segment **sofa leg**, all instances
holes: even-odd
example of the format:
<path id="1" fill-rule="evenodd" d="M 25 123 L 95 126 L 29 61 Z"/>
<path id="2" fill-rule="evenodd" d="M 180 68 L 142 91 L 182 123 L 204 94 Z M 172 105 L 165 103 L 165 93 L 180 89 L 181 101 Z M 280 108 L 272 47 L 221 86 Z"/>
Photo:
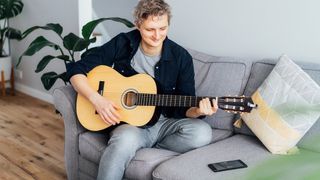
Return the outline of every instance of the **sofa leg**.
<path id="1" fill-rule="evenodd" d="M 11 95 L 15 95 L 15 91 L 14 80 L 14 67 L 12 67 L 11 70 L 11 74 L 10 83 L 11 87 L 10 92 Z"/>
<path id="2" fill-rule="evenodd" d="M 1 83 L 2 95 L 5 96 L 6 94 L 5 81 L 4 72 L 2 69 L 1 74 Z"/>

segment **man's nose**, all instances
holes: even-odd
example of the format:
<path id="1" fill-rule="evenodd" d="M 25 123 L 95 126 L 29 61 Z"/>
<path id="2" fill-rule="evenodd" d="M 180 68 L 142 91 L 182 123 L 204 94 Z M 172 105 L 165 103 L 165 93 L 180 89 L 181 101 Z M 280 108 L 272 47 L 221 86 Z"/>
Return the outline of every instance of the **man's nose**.
<path id="1" fill-rule="evenodd" d="M 159 39 L 160 37 L 160 31 L 159 30 L 155 30 L 154 33 L 154 37 L 155 39 Z"/>

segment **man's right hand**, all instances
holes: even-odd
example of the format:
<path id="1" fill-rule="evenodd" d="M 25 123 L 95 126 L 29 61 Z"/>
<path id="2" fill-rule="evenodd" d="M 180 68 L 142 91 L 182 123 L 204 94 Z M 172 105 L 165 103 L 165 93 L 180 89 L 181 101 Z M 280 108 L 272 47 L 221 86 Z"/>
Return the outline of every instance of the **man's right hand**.
<path id="1" fill-rule="evenodd" d="M 70 81 L 72 85 L 78 93 L 85 97 L 91 102 L 102 119 L 102 120 L 108 124 L 113 125 L 120 123 L 120 116 L 117 110 L 121 109 L 113 102 L 107 99 L 102 96 L 96 91 L 89 86 L 88 80 L 86 76 L 82 74 L 76 74 L 71 77 Z"/>
<path id="2" fill-rule="evenodd" d="M 121 108 L 113 102 L 105 98 L 99 94 L 97 93 L 95 93 L 89 97 L 89 101 L 93 104 L 96 110 L 104 122 L 105 122 L 111 125 L 115 125 L 120 123 L 120 115 L 117 111 Z"/>

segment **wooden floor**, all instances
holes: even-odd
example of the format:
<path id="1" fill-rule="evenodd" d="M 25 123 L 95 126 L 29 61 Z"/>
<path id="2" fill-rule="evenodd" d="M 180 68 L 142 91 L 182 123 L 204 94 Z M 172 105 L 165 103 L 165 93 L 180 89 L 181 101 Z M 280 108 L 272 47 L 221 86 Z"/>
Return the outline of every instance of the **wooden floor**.
<path id="1" fill-rule="evenodd" d="M 64 131 L 63 120 L 56 114 L 53 105 L 47 103 L 36 99 L 21 93 L 16 93 L 15 97 L 8 95 L 5 97 L 0 95 L 0 179 L 57 179 L 61 180 L 66 179 L 66 175 L 64 165 Z"/>

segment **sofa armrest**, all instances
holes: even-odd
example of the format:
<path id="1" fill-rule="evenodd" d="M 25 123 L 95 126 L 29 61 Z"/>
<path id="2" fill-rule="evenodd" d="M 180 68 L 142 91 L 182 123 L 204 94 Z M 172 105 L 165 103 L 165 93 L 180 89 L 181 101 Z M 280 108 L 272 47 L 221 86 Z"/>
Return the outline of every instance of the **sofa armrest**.
<path id="1" fill-rule="evenodd" d="M 64 121 L 65 135 L 65 162 L 68 179 L 78 179 L 79 157 L 79 134 L 84 133 L 82 132 L 87 131 L 82 127 L 77 118 L 75 109 L 76 99 L 76 94 L 77 94 L 71 85 L 67 85 L 56 89 L 53 92 L 54 105 L 56 109 L 60 112 Z"/>

